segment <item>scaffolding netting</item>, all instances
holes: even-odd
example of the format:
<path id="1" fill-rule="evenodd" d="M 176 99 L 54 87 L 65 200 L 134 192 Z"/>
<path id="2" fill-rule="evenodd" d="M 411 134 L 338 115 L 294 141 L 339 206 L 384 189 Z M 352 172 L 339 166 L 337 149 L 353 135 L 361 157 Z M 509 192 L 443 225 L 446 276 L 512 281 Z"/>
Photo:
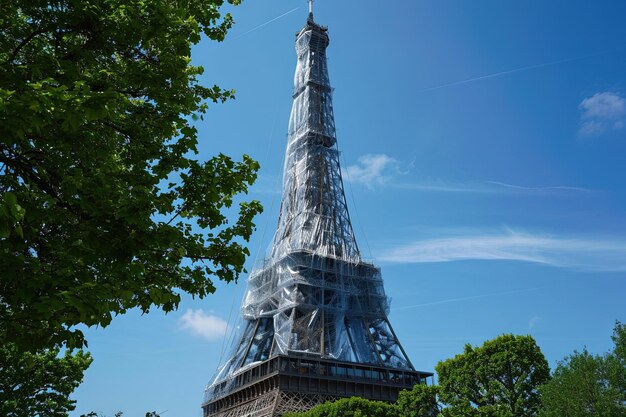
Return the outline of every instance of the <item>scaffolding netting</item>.
<path id="1" fill-rule="evenodd" d="M 388 321 L 389 306 L 379 268 L 361 259 L 347 208 L 339 160 L 332 103 L 332 92 L 328 75 L 326 52 L 329 41 L 326 29 L 310 20 L 297 36 L 296 49 L 298 59 L 294 83 L 294 98 L 289 127 L 283 181 L 282 200 L 278 225 L 270 252 L 264 261 L 252 270 L 241 308 L 242 322 L 227 360 L 218 370 L 206 390 L 207 400 L 228 394 L 235 376 L 254 365 L 277 355 L 311 355 L 339 361 L 369 364 L 399 369 L 414 370 L 402 349 Z"/>

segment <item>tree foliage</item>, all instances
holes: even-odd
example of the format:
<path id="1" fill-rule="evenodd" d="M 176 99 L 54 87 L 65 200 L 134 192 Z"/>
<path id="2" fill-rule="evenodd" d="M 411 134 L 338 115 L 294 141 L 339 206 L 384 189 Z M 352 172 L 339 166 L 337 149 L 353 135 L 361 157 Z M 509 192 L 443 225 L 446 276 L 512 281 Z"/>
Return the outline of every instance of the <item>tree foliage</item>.
<path id="1" fill-rule="evenodd" d="M 232 24 L 231 15 L 222 13 L 223 0 L 18 0 L 0 2 L 0 282 L 0 343 L 15 343 L 25 349 L 61 346 L 81 347 L 85 340 L 75 324 L 108 326 L 113 316 L 137 307 L 146 312 L 155 307 L 169 312 L 179 305 L 181 291 L 202 297 L 215 291 L 210 275 L 229 282 L 240 276 L 248 250 L 243 246 L 253 230 L 253 216 L 262 209 L 257 201 L 239 203 L 238 211 L 232 205 L 256 178 L 257 163 L 245 155 L 239 163 L 222 154 L 203 162 L 196 160 L 198 135 L 190 120 L 201 118 L 209 102 L 220 102 L 232 98 L 234 92 L 200 85 L 197 79 L 203 68 L 190 65 L 191 46 L 203 36 L 220 42 Z"/>
<path id="2" fill-rule="evenodd" d="M 552 380 L 541 388 L 543 406 L 540 413 L 540 417 L 626 417 L 626 327 L 618 322 L 615 327 L 613 337 L 615 345 L 614 350 L 604 355 L 592 355 L 586 349 L 581 352 L 575 352 L 563 361 L 559 363 L 553 374 Z"/>
<path id="3" fill-rule="evenodd" d="M 327 402 L 316 407 L 304 413 L 286 413 L 283 417 L 396 417 L 395 409 L 392 405 L 379 401 L 373 401 L 357 397 L 346 398 L 331 402 Z"/>
<path id="4" fill-rule="evenodd" d="M 443 409 L 443 416 L 457 417 L 483 416 L 504 417 L 531 417 L 536 415 L 540 404 L 539 386 L 547 382 L 549 378 L 549 369 L 547 361 L 534 340 L 531 336 L 502 335 L 475 348 L 468 344 L 463 353 L 453 358 L 439 363 L 436 368 L 439 379 L 441 400 L 449 406 Z"/>
<path id="5" fill-rule="evenodd" d="M 398 417 L 438 417 L 440 412 L 440 406 L 437 395 L 439 387 L 422 385 L 417 384 L 412 390 L 407 390 L 400 392 L 397 402 L 394 405 L 383 402 L 355 397 L 326 402 L 304 413 L 288 413 L 283 417 Z"/>
<path id="6" fill-rule="evenodd" d="M 436 417 L 440 416 L 441 410 L 441 405 L 439 401 L 439 386 L 429 386 L 421 384 L 417 384 L 410 390 L 401 391 L 395 404 L 396 414 L 399 417 Z"/>
<path id="7" fill-rule="evenodd" d="M 82 381 L 84 372 L 90 364 L 92 360 L 89 354 L 78 351 L 73 354 L 68 351 L 61 357 L 58 350 L 48 350 L 34 353 L 21 351 L 13 344 L 6 344 L 0 347 L 0 415 L 8 417 L 54 417 L 65 416 L 74 409 L 74 401 L 68 397 Z"/>

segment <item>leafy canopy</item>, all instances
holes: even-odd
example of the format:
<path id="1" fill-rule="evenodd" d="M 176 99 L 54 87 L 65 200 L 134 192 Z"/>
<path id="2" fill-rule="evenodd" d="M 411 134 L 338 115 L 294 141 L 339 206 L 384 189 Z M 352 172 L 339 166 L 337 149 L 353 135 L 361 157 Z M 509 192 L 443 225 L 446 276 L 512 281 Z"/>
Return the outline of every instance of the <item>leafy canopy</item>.
<path id="1" fill-rule="evenodd" d="M 61 346 L 80 347 L 85 342 L 82 333 L 73 327 L 79 324 L 107 326 L 114 316 L 136 307 L 147 313 L 153 306 L 170 312 L 179 304 L 181 291 L 202 297 L 215 291 L 210 275 L 229 282 L 239 277 L 248 251 L 244 245 L 254 229 L 253 216 L 262 210 L 257 201 L 239 203 L 238 214 L 226 216 L 238 194 L 245 193 L 255 178 L 259 165 L 245 154 L 239 163 L 222 154 L 203 162 L 196 160 L 198 134 L 189 119 L 201 118 L 209 102 L 221 102 L 233 97 L 234 92 L 200 85 L 197 79 L 203 68 L 190 65 L 190 47 L 204 36 L 220 42 L 232 24 L 231 15 L 222 13 L 223 0 L 18 0 L 0 2 L 0 270 L 0 345 L 10 342 L 27 349 Z"/>
<path id="2" fill-rule="evenodd" d="M 500 336 L 475 348 L 468 344 L 463 353 L 440 363 L 435 367 L 439 378 L 441 401 L 450 406 L 443 409 L 443 415 L 453 417 L 487 416 L 492 417 L 536 417 L 540 402 L 538 387 L 549 380 L 549 369 L 547 361 L 532 336 L 517 336 L 508 334 Z"/>
<path id="3" fill-rule="evenodd" d="M 286 413 L 283 417 L 396 417 L 395 410 L 393 406 L 384 402 L 369 400 L 357 397 L 345 398 L 336 401 L 324 403 L 304 413 Z"/>
<path id="4" fill-rule="evenodd" d="M 439 401 L 439 386 L 429 386 L 422 384 L 417 384 L 410 390 L 404 390 L 399 393 L 398 398 L 395 404 L 396 414 L 399 417 L 436 417 L 440 416 L 442 406 Z"/>
<path id="5" fill-rule="evenodd" d="M 553 374 L 552 380 L 541 388 L 543 404 L 540 414 L 541 417 L 626 417 L 626 327 L 618 322 L 615 327 L 613 337 L 615 345 L 614 350 L 603 355 L 592 355 L 586 349 L 581 352 L 575 352 L 563 361 L 559 363 Z"/>
<path id="6" fill-rule="evenodd" d="M 437 397 L 438 387 L 417 384 L 412 390 L 405 390 L 400 392 L 396 404 L 389 404 L 385 402 L 370 400 L 358 397 L 346 398 L 335 401 L 330 401 L 317 406 L 306 412 L 300 413 L 286 413 L 284 417 L 394 417 L 439 417 L 440 405 Z"/>
<path id="7" fill-rule="evenodd" d="M 64 416 L 75 408 L 75 401 L 68 399 L 70 395 L 83 379 L 83 373 L 91 363 L 92 359 L 90 355 L 81 351 L 71 354 L 68 350 L 63 356 L 59 356 L 59 350 L 50 350 L 33 353 L 20 351 L 13 343 L 0 346 L 0 415 L 8 417 L 51 417 Z"/>

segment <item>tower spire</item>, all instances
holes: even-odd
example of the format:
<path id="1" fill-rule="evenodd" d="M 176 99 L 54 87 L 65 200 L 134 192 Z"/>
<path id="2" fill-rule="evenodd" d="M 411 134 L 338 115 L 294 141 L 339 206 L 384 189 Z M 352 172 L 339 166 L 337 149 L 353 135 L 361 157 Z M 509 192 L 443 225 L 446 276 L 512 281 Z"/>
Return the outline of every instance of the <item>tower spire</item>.
<path id="1" fill-rule="evenodd" d="M 310 22 L 308 23 L 313 23 L 313 0 L 309 0 L 309 17 L 307 20 Z"/>

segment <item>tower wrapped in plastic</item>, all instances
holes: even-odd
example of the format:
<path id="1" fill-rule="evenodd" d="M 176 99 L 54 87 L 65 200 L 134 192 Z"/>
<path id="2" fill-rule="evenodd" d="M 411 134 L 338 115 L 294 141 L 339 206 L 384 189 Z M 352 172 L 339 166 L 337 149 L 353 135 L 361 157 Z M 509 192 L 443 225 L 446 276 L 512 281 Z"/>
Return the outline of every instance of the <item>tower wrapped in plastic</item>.
<path id="1" fill-rule="evenodd" d="M 241 308 L 243 322 L 240 336 L 234 340 L 230 355 L 207 387 L 203 409 L 205 416 L 273 416 L 288 411 L 302 411 L 328 399 L 354 395 L 391 401 L 395 400 L 398 391 L 424 381 L 433 374 L 415 371 L 388 321 L 389 306 L 379 268 L 362 260 L 354 235 L 346 203 L 340 167 L 326 54 L 329 39 L 327 29 L 315 23 L 310 14 L 307 23 L 296 38 L 297 65 L 294 82 L 294 99 L 289 125 L 284 171 L 280 217 L 270 253 L 263 263 L 251 272 Z"/>

